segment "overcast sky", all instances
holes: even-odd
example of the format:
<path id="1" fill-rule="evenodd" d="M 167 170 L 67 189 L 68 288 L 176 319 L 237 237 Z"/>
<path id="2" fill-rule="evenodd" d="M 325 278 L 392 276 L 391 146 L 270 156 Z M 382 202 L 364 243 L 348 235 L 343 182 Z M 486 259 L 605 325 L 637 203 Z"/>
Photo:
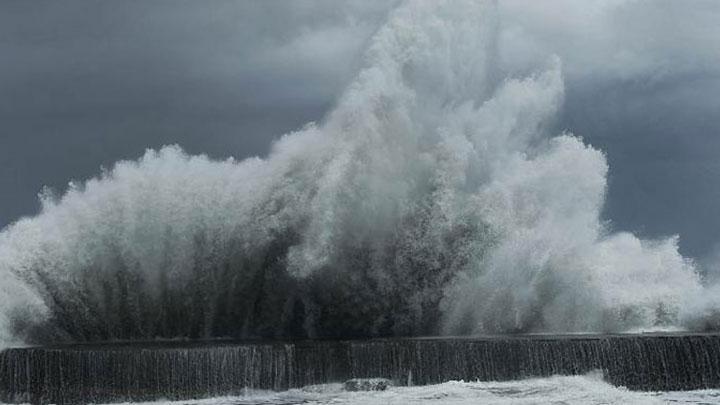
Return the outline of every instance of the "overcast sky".
<path id="1" fill-rule="evenodd" d="M 275 138 L 310 121 L 320 120 L 359 67 L 365 42 L 382 23 L 391 5 L 390 1 L 291 1 L 16 1 L 0 1 L 0 227 L 38 211 L 37 194 L 45 185 L 62 192 L 70 179 L 88 179 L 120 159 L 137 159 L 146 149 L 176 143 L 191 153 L 204 153 L 217 158 L 264 155 Z M 681 252 L 702 260 L 715 254 L 720 238 L 720 4 L 715 0 L 665 1 L 630 0 L 570 1 L 500 0 L 499 48 L 504 74 L 524 74 L 549 55 L 558 54 L 563 62 L 567 91 L 564 111 L 556 130 L 569 130 L 606 152 L 610 167 L 609 190 L 605 216 L 615 230 L 630 230 L 647 237 L 680 234 Z"/>

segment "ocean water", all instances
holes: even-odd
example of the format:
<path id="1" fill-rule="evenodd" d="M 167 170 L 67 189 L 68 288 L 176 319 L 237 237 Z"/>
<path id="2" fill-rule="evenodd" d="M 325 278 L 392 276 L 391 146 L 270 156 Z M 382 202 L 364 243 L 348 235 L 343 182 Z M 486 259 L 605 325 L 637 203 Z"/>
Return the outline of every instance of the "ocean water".
<path id="1" fill-rule="evenodd" d="M 255 404 L 279 405 L 302 404 L 351 404 L 355 405 L 418 404 L 568 404 L 720 404 L 720 389 L 708 390 L 665 392 L 639 392 L 613 386 L 603 381 L 598 372 L 580 376 L 562 376 L 501 382 L 474 382 L 452 381 L 436 385 L 409 387 L 391 387 L 384 391 L 350 392 L 344 390 L 342 384 L 324 384 L 280 392 L 258 391 L 248 391 L 246 395 L 235 397 L 222 397 L 197 400 L 146 402 L 146 404 L 246 405 Z"/>

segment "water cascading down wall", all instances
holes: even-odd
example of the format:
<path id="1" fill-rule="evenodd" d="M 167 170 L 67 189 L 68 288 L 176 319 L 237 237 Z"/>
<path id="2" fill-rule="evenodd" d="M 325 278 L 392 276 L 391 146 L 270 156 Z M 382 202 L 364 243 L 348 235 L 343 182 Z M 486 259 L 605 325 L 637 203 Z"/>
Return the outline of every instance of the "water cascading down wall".
<path id="1" fill-rule="evenodd" d="M 9 349 L 0 353 L 0 401 L 11 402 L 56 403 L 143 400 L 162 398 L 186 399 L 243 393 L 246 388 L 281 390 L 314 384 L 344 381 L 351 378 L 388 378 L 398 385 L 422 385 L 454 380 L 511 380 L 530 377 L 580 374 L 600 370 L 608 382 L 637 390 L 681 390 L 720 387 L 720 336 L 712 334 L 669 334 L 665 335 L 614 335 L 528 336 L 473 338 L 434 338 L 280 342 L 274 343 L 163 343 L 159 342 L 107 345 L 87 345 Z"/>

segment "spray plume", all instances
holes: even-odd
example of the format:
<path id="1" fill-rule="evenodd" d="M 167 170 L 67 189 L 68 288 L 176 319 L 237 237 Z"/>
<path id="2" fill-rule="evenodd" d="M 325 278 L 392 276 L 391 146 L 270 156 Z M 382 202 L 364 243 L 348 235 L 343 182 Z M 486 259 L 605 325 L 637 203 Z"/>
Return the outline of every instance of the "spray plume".
<path id="1" fill-rule="evenodd" d="M 167 337 L 331 337 L 528 332 L 606 331 L 681 327 L 704 291 L 692 263 L 678 254 L 676 238 L 647 242 L 627 233 L 610 233 L 599 219 L 605 196 L 607 167 L 604 155 L 568 132 L 553 137 L 547 131 L 562 105 L 563 85 L 560 59 L 549 56 L 546 65 L 527 77 L 502 77 L 498 69 L 496 6 L 484 1 L 409 1 L 394 11 L 367 48 L 363 67 L 321 124 L 311 124 L 278 140 L 267 159 L 214 161 L 204 156 L 188 156 L 175 145 L 148 152 L 137 161 L 123 161 L 99 177 L 71 187 L 60 199 L 45 194 L 40 215 L 20 220 L 0 233 L 0 341 L 33 343 Z"/>

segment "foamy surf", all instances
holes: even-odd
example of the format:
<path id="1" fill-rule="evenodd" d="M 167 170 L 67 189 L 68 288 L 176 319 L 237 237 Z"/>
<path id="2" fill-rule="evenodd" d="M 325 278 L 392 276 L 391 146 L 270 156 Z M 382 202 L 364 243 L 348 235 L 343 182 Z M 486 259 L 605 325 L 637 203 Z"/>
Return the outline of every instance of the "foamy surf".
<path id="1" fill-rule="evenodd" d="M 384 391 L 350 392 L 344 391 L 341 384 L 328 384 L 295 389 L 283 392 L 248 391 L 246 395 L 234 397 L 224 397 L 185 401 L 162 401 L 141 403 L 146 405 L 159 404 L 218 405 L 246 405 L 255 404 L 278 405 L 303 404 L 314 405 L 330 404 L 369 405 L 411 404 L 426 405 L 453 404 L 457 405 L 484 404 L 502 405 L 547 404 L 589 405 L 594 404 L 623 404 L 650 405 L 674 403 L 679 404 L 720 404 L 720 390 L 710 390 L 674 392 L 656 392 L 648 393 L 631 391 L 605 383 L 598 372 L 582 376 L 561 376 L 505 382 L 474 382 L 452 381 L 441 384 L 418 387 L 390 387 Z"/>

